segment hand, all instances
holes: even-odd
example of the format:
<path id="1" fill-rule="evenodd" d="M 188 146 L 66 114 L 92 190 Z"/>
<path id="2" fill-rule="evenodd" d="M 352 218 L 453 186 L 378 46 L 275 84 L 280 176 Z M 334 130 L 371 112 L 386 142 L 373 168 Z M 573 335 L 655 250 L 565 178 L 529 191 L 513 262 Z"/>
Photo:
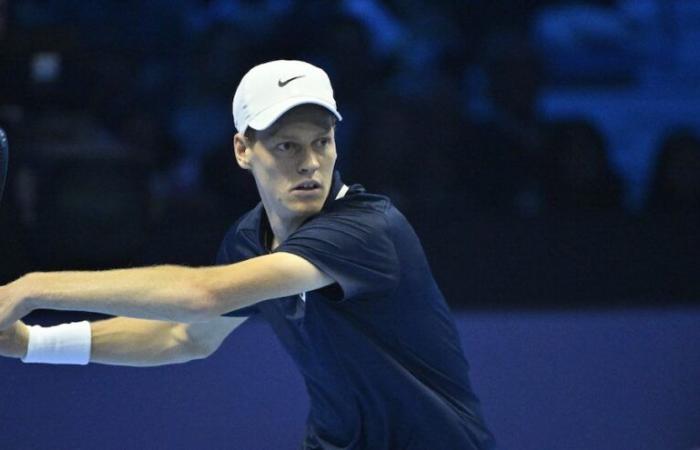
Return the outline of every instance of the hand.
<path id="1" fill-rule="evenodd" d="M 26 316 L 32 309 L 28 307 L 27 302 L 23 301 L 24 297 L 21 293 L 22 292 L 21 285 L 26 276 L 11 283 L 0 287 L 0 331 L 8 329 L 14 325 L 14 323 Z"/>
<path id="2" fill-rule="evenodd" d="M 5 330 L 0 331 L 0 356 L 8 357 L 21 358 L 25 356 L 27 352 L 29 337 L 29 330 L 27 326 L 19 320 Z"/>

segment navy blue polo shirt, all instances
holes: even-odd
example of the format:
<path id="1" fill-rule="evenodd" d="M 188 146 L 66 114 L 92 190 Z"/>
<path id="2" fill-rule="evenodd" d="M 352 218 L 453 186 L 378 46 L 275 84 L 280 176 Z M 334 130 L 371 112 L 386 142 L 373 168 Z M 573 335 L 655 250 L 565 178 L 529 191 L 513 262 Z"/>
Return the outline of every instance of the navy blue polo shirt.
<path id="1" fill-rule="evenodd" d="M 262 315 L 274 331 L 302 374 L 310 397 L 310 408 L 303 449 L 449 449 L 484 449 L 493 447 L 493 440 L 481 417 L 479 403 L 470 386 L 468 368 L 449 309 L 433 277 L 419 240 L 409 223 L 387 197 L 367 193 L 361 185 L 352 185 L 343 198 L 335 199 L 343 184 L 336 172 L 330 194 L 321 212 L 309 219 L 276 248 L 275 252 L 288 252 L 306 259 L 336 281 L 330 286 L 301 295 L 269 300 L 226 314 L 232 316 Z M 240 219 L 228 232 L 219 250 L 218 264 L 228 264 L 268 253 L 263 239 L 270 231 L 264 208 L 260 204 Z"/>

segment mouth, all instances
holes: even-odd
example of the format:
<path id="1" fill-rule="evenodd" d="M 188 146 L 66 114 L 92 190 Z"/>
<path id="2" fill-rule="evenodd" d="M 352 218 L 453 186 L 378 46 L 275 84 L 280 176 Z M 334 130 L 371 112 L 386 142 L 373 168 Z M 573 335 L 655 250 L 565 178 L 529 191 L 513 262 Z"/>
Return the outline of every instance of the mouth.
<path id="1" fill-rule="evenodd" d="M 295 186 L 292 190 L 294 192 L 312 192 L 321 190 L 321 184 L 314 180 L 305 180 Z"/>

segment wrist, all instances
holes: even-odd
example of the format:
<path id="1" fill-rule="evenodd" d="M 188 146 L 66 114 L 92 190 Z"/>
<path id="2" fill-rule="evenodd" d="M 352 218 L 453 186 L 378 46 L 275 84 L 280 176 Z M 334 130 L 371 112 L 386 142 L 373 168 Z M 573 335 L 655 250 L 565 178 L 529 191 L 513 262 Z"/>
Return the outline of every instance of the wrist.
<path id="1" fill-rule="evenodd" d="M 29 329 L 23 322 L 18 321 L 5 330 L 0 331 L 0 356 L 14 358 L 23 358 L 26 356 L 29 346 Z"/>
<path id="2" fill-rule="evenodd" d="M 26 357 L 28 351 L 29 341 L 29 328 L 23 322 L 18 322 L 16 326 L 17 326 L 17 339 L 18 345 L 15 357 L 22 359 Z"/>
<path id="3" fill-rule="evenodd" d="M 91 354 L 91 326 L 89 322 L 83 321 L 45 328 L 40 326 L 33 326 L 28 329 L 28 342 L 26 354 L 21 360 L 26 363 L 73 364 L 85 365 L 89 363 Z"/>

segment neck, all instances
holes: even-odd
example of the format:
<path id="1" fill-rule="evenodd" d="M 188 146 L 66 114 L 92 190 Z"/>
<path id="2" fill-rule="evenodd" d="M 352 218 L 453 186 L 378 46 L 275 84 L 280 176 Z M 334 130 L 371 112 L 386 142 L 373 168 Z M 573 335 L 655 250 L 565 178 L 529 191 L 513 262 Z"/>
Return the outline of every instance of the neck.
<path id="1" fill-rule="evenodd" d="M 274 214 L 270 214 L 269 210 L 265 208 L 268 219 L 273 236 L 270 250 L 273 250 L 291 234 L 299 228 L 306 218 L 307 217 L 300 217 L 284 218 Z"/>
<path id="2" fill-rule="evenodd" d="M 269 250 L 273 250 L 279 245 L 286 240 L 288 236 L 298 229 L 301 225 L 309 216 L 298 216 L 284 217 L 271 211 L 271 208 L 268 208 L 263 200 L 263 206 L 268 219 L 269 224 L 272 231 L 273 237 Z M 344 197 L 349 188 L 344 184 L 336 195 L 336 199 Z M 332 191 L 328 193 L 331 195 Z"/>

